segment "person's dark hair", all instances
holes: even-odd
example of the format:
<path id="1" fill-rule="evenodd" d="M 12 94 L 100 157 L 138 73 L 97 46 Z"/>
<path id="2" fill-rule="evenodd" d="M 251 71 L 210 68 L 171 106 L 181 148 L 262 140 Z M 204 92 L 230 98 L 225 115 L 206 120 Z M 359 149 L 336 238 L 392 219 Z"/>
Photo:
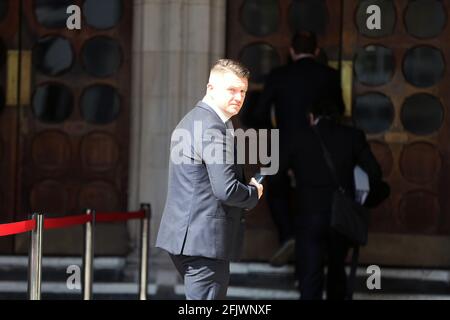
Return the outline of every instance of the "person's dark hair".
<path id="1" fill-rule="evenodd" d="M 291 46 L 296 54 L 314 54 L 317 47 L 317 40 L 315 34 L 311 32 L 305 31 L 296 32 L 291 41 Z"/>
<path id="2" fill-rule="evenodd" d="M 329 98 L 322 98 L 317 100 L 307 108 L 307 113 L 311 113 L 316 117 L 326 117 L 330 118 L 334 120 L 338 120 L 342 115 L 337 104 L 332 100 Z"/>

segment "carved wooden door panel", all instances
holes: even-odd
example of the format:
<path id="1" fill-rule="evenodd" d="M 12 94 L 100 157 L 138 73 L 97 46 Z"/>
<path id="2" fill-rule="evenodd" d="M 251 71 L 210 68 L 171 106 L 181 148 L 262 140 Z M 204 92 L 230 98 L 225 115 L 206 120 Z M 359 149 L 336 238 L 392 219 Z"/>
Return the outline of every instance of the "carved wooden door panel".
<path id="1" fill-rule="evenodd" d="M 18 73 L 20 61 L 19 48 L 19 3 L 16 1 L 2 1 L 0 4 L 0 175 L 1 179 L 0 188 L 0 223 L 7 223 L 13 221 L 15 212 L 17 171 L 17 148 L 18 138 L 17 134 L 18 112 L 19 101 L 18 100 L 19 84 Z M 0 252 L 11 252 L 13 245 L 13 237 L 0 238 Z"/>
<path id="2" fill-rule="evenodd" d="M 306 0 L 286 1 L 228 1 L 228 20 L 227 51 L 228 57 L 239 59 L 249 66 L 253 74 L 246 107 L 252 107 L 263 84 L 264 77 L 273 67 L 286 62 L 290 37 L 296 28 L 314 31 L 319 35 L 319 44 L 327 55 L 329 64 L 340 67 L 347 114 L 351 116 L 355 124 L 366 132 L 371 147 L 382 167 L 384 176 L 393 189 L 391 195 L 372 215 L 369 245 L 362 250 L 360 262 L 418 266 L 450 266 L 450 201 L 448 195 L 450 181 L 449 104 L 450 94 L 448 88 L 450 73 L 447 64 L 450 58 L 449 0 L 360 0 L 330 1 Z M 249 220 L 246 253 L 246 259 L 267 259 L 276 247 L 276 235 L 266 204 L 261 203 Z M 370 30 L 367 22 L 371 14 L 366 11 L 370 5 L 376 5 L 380 10 L 381 28 Z M 249 122 L 243 109 L 241 120 Z"/>
<path id="3" fill-rule="evenodd" d="M 17 112 L 18 122 L 16 129 L 18 134 L 17 183 L 14 221 L 26 219 L 28 213 L 36 211 L 44 212 L 51 216 L 80 214 L 84 208 L 94 208 L 100 211 L 127 210 L 128 151 L 129 129 L 132 5 L 132 1 L 114 0 L 21 0 L 20 49 L 27 63 L 22 63 L 23 75 L 20 95 L 23 102 Z M 81 9 L 81 30 L 69 30 L 65 24 L 69 16 L 66 11 L 70 5 L 78 5 Z M 15 247 L 20 251 L 24 250 L 22 242 Z"/>
<path id="4" fill-rule="evenodd" d="M 343 59 L 352 61 L 354 66 L 353 97 L 353 118 L 357 126 L 365 130 L 375 153 L 382 166 L 384 175 L 392 189 L 392 196 L 372 214 L 371 242 L 362 254 L 363 261 L 374 261 L 395 265 L 440 266 L 450 264 L 449 243 L 448 235 L 450 230 L 450 201 L 448 195 L 450 184 L 449 108 L 450 99 L 448 87 L 450 75 L 447 63 L 450 57 L 448 13 L 450 8 L 450 0 L 386 1 L 382 0 L 360 1 L 344 1 Z M 380 29 L 369 29 L 367 22 L 367 7 L 376 4 L 380 9 Z"/>

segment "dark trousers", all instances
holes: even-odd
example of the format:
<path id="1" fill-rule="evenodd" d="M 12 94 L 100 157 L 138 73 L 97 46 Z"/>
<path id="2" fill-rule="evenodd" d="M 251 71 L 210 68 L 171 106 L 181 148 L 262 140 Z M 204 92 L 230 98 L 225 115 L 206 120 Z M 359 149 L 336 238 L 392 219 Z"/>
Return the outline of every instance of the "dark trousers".
<path id="1" fill-rule="evenodd" d="M 291 192 L 290 179 L 286 170 L 280 171 L 275 175 L 267 177 L 267 194 L 266 194 L 269 207 L 273 221 L 278 231 L 280 244 L 294 237 L 293 224 L 293 219 L 291 214 L 290 197 Z"/>
<path id="2" fill-rule="evenodd" d="M 329 227 L 330 223 L 330 213 L 301 213 L 296 218 L 296 272 L 298 279 L 301 299 L 308 300 L 321 300 L 325 281 L 324 269 L 327 264 L 326 291 L 327 299 L 334 300 L 341 300 L 345 299 L 347 284 L 346 286 L 345 261 L 350 246 L 347 240 Z"/>

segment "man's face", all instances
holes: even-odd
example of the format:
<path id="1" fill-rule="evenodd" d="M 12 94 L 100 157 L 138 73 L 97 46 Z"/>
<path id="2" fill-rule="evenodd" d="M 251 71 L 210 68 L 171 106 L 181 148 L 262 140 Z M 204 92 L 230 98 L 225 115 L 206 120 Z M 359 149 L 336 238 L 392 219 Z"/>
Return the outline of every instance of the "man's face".
<path id="1" fill-rule="evenodd" d="M 230 117 L 238 114 L 243 104 L 248 86 L 248 80 L 245 78 L 241 78 L 231 72 L 224 72 L 226 73 L 214 75 L 210 78 L 210 82 L 208 84 L 208 92 L 210 96 L 214 101 L 217 107 L 219 107 L 224 113 L 226 115 Z"/>

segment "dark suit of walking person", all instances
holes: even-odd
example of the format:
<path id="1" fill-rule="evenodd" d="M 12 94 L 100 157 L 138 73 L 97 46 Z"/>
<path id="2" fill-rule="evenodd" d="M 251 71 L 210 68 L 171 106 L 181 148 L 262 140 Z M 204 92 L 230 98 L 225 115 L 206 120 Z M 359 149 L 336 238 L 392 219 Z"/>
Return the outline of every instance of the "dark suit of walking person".
<path id="1" fill-rule="evenodd" d="M 238 113 L 242 106 L 247 89 L 249 73 L 240 63 L 223 59 L 216 62 L 211 71 L 206 96 L 180 121 L 172 136 L 167 199 L 155 245 L 167 251 L 178 271 L 184 280 L 186 298 L 195 300 L 214 299 L 225 299 L 229 280 L 229 261 L 239 259 L 243 240 L 245 221 L 244 209 L 254 208 L 264 188 L 253 179 L 248 185 L 244 180 L 243 168 L 233 161 L 225 161 L 230 158 L 232 136 L 225 130 L 233 128 L 230 118 Z M 186 138 L 186 132 L 192 139 Z"/>
<path id="2" fill-rule="evenodd" d="M 296 266 L 300 293 L 302 299 L 322 299 L 322 293 L 326 282 L 327 299 L 344 299 L 347 293 L 345 267 L 345 260 L 351 244 L 347 238 L 333 230 L 330 226 L 332 199 L 333 192 L 337 188 L 326 162 L 320 141 L 320 137 L 330 154 L 341 186 L 345 189 L 349 196 L 355 198 L 354 169 L 357 164 L 369 175 L 370 192 L 365 202 L 366 207 L 374 207 L 387 197 L 389 193 L 389 188 L 382 180 L 381 168 L 372 153 L 363 131 L 352 127 L 339 124 L 335 119 L 339 112 L 333 102 L 325 100 L 313 105 L 309 114 L 310 126 L 304 128 L 295 135 L 289 148 L 291 163 L 296 179 L 296 198 L 298 202 L 298 211 L 295 218 L 296 252 Z M 325 282 L 324 270 L 325 264 L 328 268 L 327 277 Z"/>
<path id="3" fill-rule="evenodd" d="M 340 113 L 344 113 L 344 105 L 342 97 L 339 72 L 321 63 L 316 60 L 317 46 L 315 35 L 308 32 L 300 32 L 293 37 L 290 50 L 293 63 L 275 69 L 269 74 L 260 98 L 260 104 L 255 116 L 255 121 L 259 123 L 259 127 L 270 127 L 270 115 L 272 106 L 274 107 L 276 124 L 280 134 L 280 164 L 289 162 L 287 147 L 293 136 L 309 125 L 305 110 L 319 98 L 327 96 L 336 104 Z M 288 176 L 288 167 L 284 166 L 284 170 L 279 170 L 278 174 L 268 177 L 267 199 L 273 220 L 278 230 L 281 249 L 271 258 L 271 263 L 275 265 L 281 265 L 287 262 L 289 247 L 292 251 L 293 245 L 292 239 L 294 235 L 293 224 L 291 219 L 289 202 L 290 186 L 290 180 Z"/>

